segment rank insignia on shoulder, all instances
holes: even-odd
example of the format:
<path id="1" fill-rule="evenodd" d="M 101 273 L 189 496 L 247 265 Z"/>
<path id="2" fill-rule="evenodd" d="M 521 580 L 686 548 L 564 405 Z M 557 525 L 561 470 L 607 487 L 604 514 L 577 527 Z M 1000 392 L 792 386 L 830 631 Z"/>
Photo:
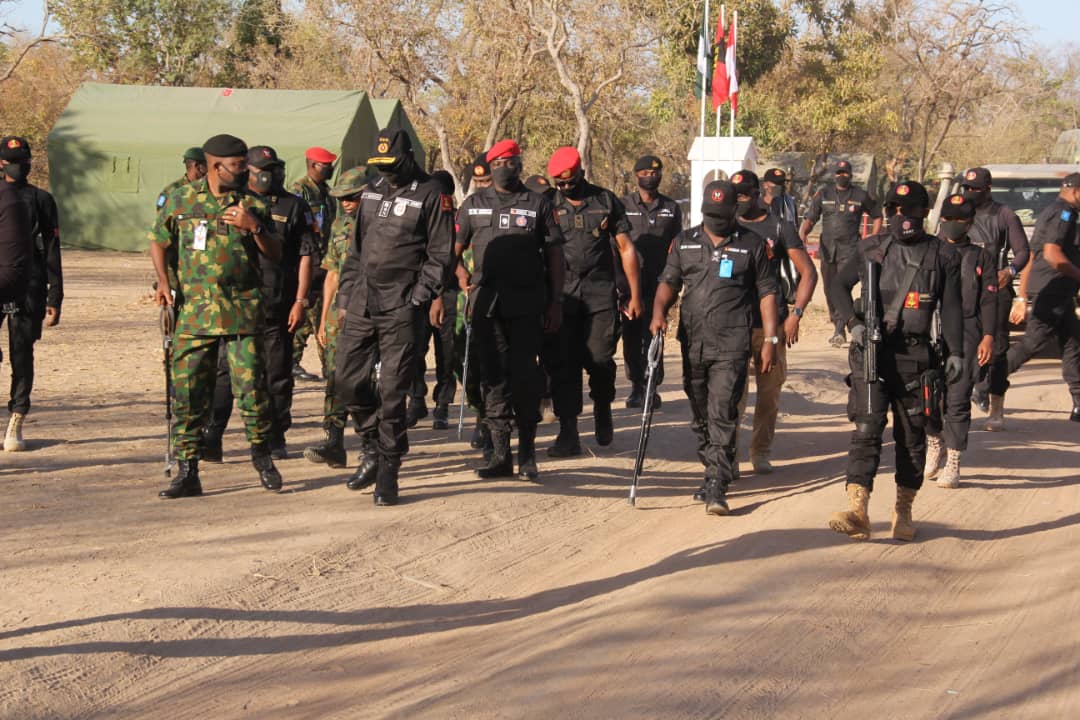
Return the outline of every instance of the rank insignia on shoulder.
<path id="1" fill-rule="evenodd" d="M 913 291 L 907 293 L 904 304 L 904 309 L 919 309 L 920 305 L 920 298 L 919 293 Z"/>
<path id="2" fill-rule="evenodd" d="M 440 198 L 441 208 L 442 212 L 453 212 L 453 200 L 450 195 L 443 194 Z"/>

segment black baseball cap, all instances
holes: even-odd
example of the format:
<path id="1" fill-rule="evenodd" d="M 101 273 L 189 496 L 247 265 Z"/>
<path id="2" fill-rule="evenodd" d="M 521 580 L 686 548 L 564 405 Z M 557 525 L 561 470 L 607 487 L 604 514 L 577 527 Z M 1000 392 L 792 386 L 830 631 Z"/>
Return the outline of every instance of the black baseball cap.
<path id="1" fill-rule="evenodd" d="M 834 174 L 843 174 L 852 175 L 852 167 L 850 162 L 846 160 L 840 160 L 836 162 L 834 170 Z"/>
<path id="2" fill-rule="evenodd" d="M 754 172 L 747 170 L 741 170 L 731 175 L 731 183 L 735 191 L 736 195 L 749 195 L 754 191 L 759 189 L 759 181 L 757 176 Z"/>
<path id="3" fill-rule="evenodd" d="M 10 162 L 18 162 L 31 159 L 31 149 L 29 144 L 25 138 L 17 136 L 7 136 L 0 139 L 0 159 Z"/>
<path id="4" fill-rule="evenodd" d="M 1063 188 L 1075 188 L 1080 187 L 1080 171 L 1075 173 L 1072 173 L 1063 178 L 1062 185 Z"/>
<path id="5" fill-rule="evenodd" d="M 394 165 L 406 157 L 412 155 L 413 150 L 411 138 L 404 129 L 387 127 L 378 133 L 375 140 L 374 153 L 368 160 L 368 165 L 381 166 L 390 166 Z"/>
<path id="6" fill-rule="evenodd" d="M 973 218 L 975 214 L 975 208 L 973 203 L 965 198 L 964 194 L 955 194 L 948 197 L 942 207 L 940 216 L 942 220 L 968 220 Z"/>
<path id="7" fill-rule="evenodd" d="M 736 194 L 735 189 L 731 182 L 723 180 L 715 180 L 705 185 L 701 211 L 705 215 L 727 217 L 733 217 L 736 209 Z"/>
<path id="8" fill-rule="evenodd" d="M 929 196 L 924 186 L 917 182 L 908 181 L 898 184 L 889 191 L 885 204 L 887 206 L 896 206 L 906 210 L 929 208 Z"/>
<path id="9" fill-rule="evenodd" d="M 992 183 L 992 176 L 989 170 L 983 167 L 969 168 L 964 172 L 962 181 L 960 183 L 962 187 L 967 187 L 978 190 L 982 190 L 990 187 Z"/>
<path id="10" fill-rule="evenodd" d="M 284 167 L 285 163 L 278 157 L 276 152 L 272 147 L 266 146 L 254 146 L 248 150 L 248 164 L 258 169 L 265 169 L 276 166 Z"/>
<path id="11" fill-rule="evenodd" d="M 763 180 L 765 182 L 770 182 L 776 184 L 785 184 L 787 180 L 786 173 L 782 170 L 778 168 L 770 168 L 764 173 Z"/>

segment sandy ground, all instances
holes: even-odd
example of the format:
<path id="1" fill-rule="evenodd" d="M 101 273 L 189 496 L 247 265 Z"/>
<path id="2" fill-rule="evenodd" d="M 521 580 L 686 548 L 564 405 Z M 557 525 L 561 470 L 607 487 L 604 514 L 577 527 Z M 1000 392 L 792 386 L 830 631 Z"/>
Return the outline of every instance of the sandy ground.
<path id="1" fill-rule="evenodd" d="M 155 310 L 145 297 L 149 262 L 140 256 L 70 252 L 65 256 L 68 294 L 63 321 L 40 342 L 35 407 L 26 429 L 31 452 L 0 455 L 0 718 L 828 718 L 1080 718 L 1080 593 L 1076 572 L 1080 514 L 1078 427 L 1065 421 L 1070 402 L 1054 360 L 1036 360 L 1013 380 L 1006 434 L 973 433 L 960 491 L 927 486 L 916 500 L 917 542 L 903 545 L 888 538 L 893 448 L 888 443 L 871 510 L 875 538 L 859 545 L 826 529 L 827 515 L 845 503 L 841 477 L 850 425 L 844 417 L 843 353 L 826 347 L 819 301 L 791 361 L 772 476 L 753 476 L 747 462 L 731 498 L 734 517 L 712 518 L 689 498 L 699 479 L 673 342 L 668 349 L 668 373 L 637 509 L 626 504 L 639 418 L 619 405 L 615 444 L 598 449 L 585 420 L 587 457 L 541 464 L 544 485 L 480 481 L 471 473 L 477 454 L 450 434 L 419 428 L 403 470 L 401 507 L 376 510 L 369 495 L 344 489 L 345 473 L 306 463 L 297 451 L 319 438 L 320 387 L 300 385 L 282 495 L 258 488 L 237 422 L 226 437 L 226 465 L 203 467 L 204 499 L 159 502 L 163 449 L 162 379 Z M 542 427 L 541 447 L 549 445 L 556 428 Z"/>

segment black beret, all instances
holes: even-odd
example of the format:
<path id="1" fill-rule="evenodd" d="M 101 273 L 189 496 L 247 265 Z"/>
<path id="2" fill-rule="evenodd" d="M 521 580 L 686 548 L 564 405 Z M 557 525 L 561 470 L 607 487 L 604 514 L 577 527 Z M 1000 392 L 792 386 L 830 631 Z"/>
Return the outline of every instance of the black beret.
<path id="1" fill-rule="evenodd" d="M 757 176 L 754 172 L 747 170 L 741 170 L 731 175 L 731 183 L 737 195 L 740 194 L 748 195 L 753 191 L 759 189 L 759 181 Z"/>
<path id="2" fill-rule="evenodd" d="M 31 159 L 31 149 L 29 144 L 24 138 L 16 136 L 7 136 L 0 140 L 0 158 L 9 162 L 17 162 Z"/>
<path id="3" fill-rule="evenodd" d="M 524 181 L 526 188 L 535 193 L 542 195 L 552 190 L 550 183 L 545 176 L 537 174 L 529 177 Z"/>
<path id="4" fill-rule="evenodd" d="M 209 138 L 204 144 L 202 148 L 205 154 L 217 157 L 245 157 L 248 153 L 248 149 L 244 141 L 234 136 L 226 134 L 221 134 Z"/>
<path id="5" fill-rule="evenodd" d="M 963 220 L 972 219 L 975 214 L 975 208 L 973 203 L 965 198 L 963 194 L 954 194 L 947 198 L 942 207 L 940 215 L 943 220 L 947 219 L 952 220 Z"/>
<path id="6" fill-rule="evenodd" d="M 253 146 L 248 153 L 248 164 L 258 169 L 264 169 L 275 166 L 279 166 L 284 167 L 285 163 L 279 158 L 274 148 L 267 146 Z"/>
<path id="7" fill-rule="evenodd" d="M 487 152 L 485 151 L 479 153 L 470 167 L 471 168 L 470 175 L 476 177 L 485 177 L 491 174 L 490 166 L 486 158 Z"/>
<path id="8" fill-rule="evenodd" d="M 716 180 L 707 184 L 704 189 L 704 195 L 702 203 L 702 214 L 707 215 L 713 215 L 730 217 L 734 215 L 736 208 L 736 193 L 732 183 L 722 180 Z"/>
<path id="9" fill-rule="evenodd" d="M 368 165 L 381 166 L 393 165 L 407 156 L 412 154 L 412 141 L 406 130 L 387 127 L 380 131 L 377 135 L 375 141 L 374 153 L 368 160 Z"/>
<path id="10" fill-rule="evenodd" d="M 658 173 L 661 172 L 663 167 L 662 162 L 658 157 L 651 155 L 646 155 L 639 158 L 636 162 L 633 169 L 634 173 L 644 170 L 653 170 Z"/>
<path id="11" fill-rule="evenodd" d="M 886 201 L 886 206 L 898 206 L 903 209 L 929 208 L 929 196 L 924 186 L 917 182 L 908 181 L 896 185 L 888 194 Z"/>

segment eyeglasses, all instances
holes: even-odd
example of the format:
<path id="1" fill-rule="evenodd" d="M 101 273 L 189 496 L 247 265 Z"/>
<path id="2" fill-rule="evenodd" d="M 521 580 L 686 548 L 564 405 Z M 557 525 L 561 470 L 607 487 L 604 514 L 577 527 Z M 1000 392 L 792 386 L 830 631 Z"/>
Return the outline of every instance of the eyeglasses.
<path id="1" fill-rule="evenodd" d="M 557 188 L 564 189 L 572 187 L 576 185 L 576 181 L 572 180 L 558 180 L 554 183 Z"/>

